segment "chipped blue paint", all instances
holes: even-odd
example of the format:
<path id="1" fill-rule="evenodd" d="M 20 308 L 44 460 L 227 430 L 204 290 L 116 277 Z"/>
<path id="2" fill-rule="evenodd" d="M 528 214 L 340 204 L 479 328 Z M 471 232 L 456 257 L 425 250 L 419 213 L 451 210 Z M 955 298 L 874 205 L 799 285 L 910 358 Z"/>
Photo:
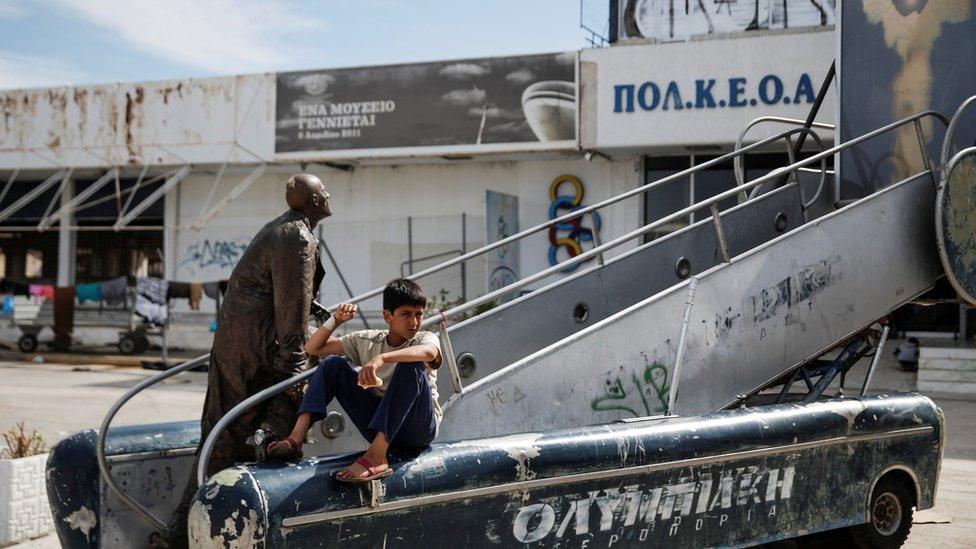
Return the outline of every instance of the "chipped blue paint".
<path id="1" fill-rule="evenodd" d="M 74 549 L 118 546 L 114 539 L 104 539 L 106 532 L 128 531 L 137 530 L 141 540 L 149 538 L 141 533 L 148 529 L 134 515 L 118 516 L 106 513 L 104 506 L 108 491 L 100 479 L 96 458 L 97 430 L 85 430 L 63 440 L 53 448 L 47 463 L 47 490 L 57 533 L 62 547 Z M 106 453 L 108 457 L 166 452 L 178 449 L 195 448 L 199 442 L 199 421 L 113 427 L 106 439 Z M 144 472 L 139 466 L 126 470 L 128 477 L 137 476 L 131 484 L 140 491 L 139 497 L 150 500 L 160 494 L 181 490 L 189 474 L 188 467 L 184 478 L 174 478 L 173 473 L 176 457 L 157 456 L 147 460 Z M 87 517 L 89 512 L 94 520 L 94 527 L 86 534 L 83 528 L 78 527 L 80 517 Z"/>
<path id="2" fill-rule="evenodd" d="M 238 479 L 230 485 L 202 487 L 190 519 L 208 526 L 209 537 L 198 537 L 196 546 L 315 547 L 340 545 L 344 547 L 505 547 L 531 542 L 540 547 L 579 547 L 587 538 L 591 547 L 624 547 L 642 544 L 673 546 L 736 545 L 759 539 L 769 541 L 863 522 L 872 480 L 889 465 L 907 466 L 920 480 L 919 509 L 933 505 L 943 426 L 940 411 L 924 396 L 906 394 L 732 410 L 684 418 L 649 419 L 548 432 L 439 443 L 422 452 L 392 455 L 393 475 L 384 480 L 380 505 L 373 511 L 335 519 L 320 514 L 370 509 L 369 488 L 337 482 L 333 475 L 352 460 L 355 454 L 301 460 L 295 464 L 262 464 L 236 467 Z M 430 496 L 445 496 L 449 501 L 426 501 L 387 511 L 383 506 Z M 457 493 L 500 486 L 503 490 L 471 497 Z M 606 473 L 581 480 L 560 480 L 568 476 L 598 472 Z M 891 433 L 920 427 L 924 430 L 887 438 Z M 525 485 L 525 481 L 554 480 L 550 485 Z M 240 520 L 253 509 L 255 524 Z M 806 444 L 794 451 L 767 450 Z M 648 501 L 659 501 L 648 516 Z M 741 457 L 718 457 L 743 452 Z"/>

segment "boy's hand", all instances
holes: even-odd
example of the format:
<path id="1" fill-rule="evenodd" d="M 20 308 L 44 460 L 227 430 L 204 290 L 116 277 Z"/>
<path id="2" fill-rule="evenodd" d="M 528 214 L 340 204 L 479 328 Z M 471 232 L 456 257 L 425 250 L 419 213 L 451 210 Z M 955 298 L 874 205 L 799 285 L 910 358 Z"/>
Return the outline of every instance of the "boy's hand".
<path id="1" fill-rule="evenodd" d="M 382 385 L 382 380 L 376 374 L 376 370 L 385 363 L 384 362 L 381 356 L 377 356 L 366 363 L 361 369 L 358 376 L 357 383 L 360 387 L 365 388 L 377 387 Z"/>
<path id="2" fill-rule="evenodd" d="M 335 319 L 336 326 L 352 319 L 355 315 L 357 311 L 357 305 L 350 303 L 341 303 L 332 315 Z"/>

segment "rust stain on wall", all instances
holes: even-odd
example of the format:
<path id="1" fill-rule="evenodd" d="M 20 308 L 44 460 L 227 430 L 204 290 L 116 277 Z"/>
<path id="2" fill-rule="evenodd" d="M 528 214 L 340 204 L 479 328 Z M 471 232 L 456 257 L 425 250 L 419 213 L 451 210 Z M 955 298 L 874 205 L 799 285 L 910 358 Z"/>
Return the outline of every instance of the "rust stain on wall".
<path id="1" fill-rule="evenodd" d="M 134 145 L 135 140 L 133 135 L 134 131 L 142 129 L 143 124 L 141 108 L 145 98 L 145 89 L 141 86 L 136 86 L 133 95 L 126 91 L 125 131 L 125 143 L 129 156 L 128 163 L 138 163 L 141 150 L 141 148 Z"/>

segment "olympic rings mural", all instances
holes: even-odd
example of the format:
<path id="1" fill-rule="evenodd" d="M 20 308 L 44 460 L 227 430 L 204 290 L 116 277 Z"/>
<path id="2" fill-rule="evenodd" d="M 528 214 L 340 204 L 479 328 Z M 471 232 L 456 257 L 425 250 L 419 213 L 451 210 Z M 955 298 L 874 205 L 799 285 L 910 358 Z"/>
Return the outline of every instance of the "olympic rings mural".
<path id="1" fill-rule="evenodd" d="M 548 236 L 550 244 L 548 255 L 549 262 L 552 267 L 559 263 L 558 254 L 560 248 L 565 248 L 570 258 L 583 253 L 582 242 L 593 242 L 594 232 L 599 233 L 602 223 L 598 212 L 593 212 L 592 221 L 594 227 L 582 227 L 582 216 L 550 226 Z M 549 188 L 550 205 L 548 212 L 550 221 L 566 213 L 561 210 L 575 211 L 581 209 L 585 191 L 584 186 L 579 178 L 571 175 L 561 175 L 553 180 Z M 558 193 L 565 184 L 569 184 L 573 190 L 573 195 L 562 195 Z M 580 266 L 581 262 L 566 267 L 561 271 L 567 273 L 572 272 Z"/>

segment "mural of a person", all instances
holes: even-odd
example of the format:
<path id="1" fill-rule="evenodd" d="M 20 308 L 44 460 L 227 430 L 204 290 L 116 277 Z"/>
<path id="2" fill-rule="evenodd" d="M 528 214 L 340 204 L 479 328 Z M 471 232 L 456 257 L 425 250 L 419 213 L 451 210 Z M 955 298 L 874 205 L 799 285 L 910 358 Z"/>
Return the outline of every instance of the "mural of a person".
<path id="1" fill-rule="evenodd" d="M 882 25 L 885 44 L 897 53 L 902 63 L 890 87 L 892 94 L 891 101 L 892 119 L 899 119 L 932 107 L 933 68 L 931 63 L 933 50 L 936 40 L 941 36 L 944 25 L 968 20 L 972 14 L 973 6 L 971 0 L 942 0 L 934 3 L 923 0 L 867 0 L 862 3 L 862 8 L 869 22 Z M 894 156 L 904 161 L 897 164 L 893 180 L 898 181 L 912 174 L 922 161 L 914 126 L 899 128 L 893 152 Z M 931 117 L 921 120 L 927 135 L 933 130 Z"/>

